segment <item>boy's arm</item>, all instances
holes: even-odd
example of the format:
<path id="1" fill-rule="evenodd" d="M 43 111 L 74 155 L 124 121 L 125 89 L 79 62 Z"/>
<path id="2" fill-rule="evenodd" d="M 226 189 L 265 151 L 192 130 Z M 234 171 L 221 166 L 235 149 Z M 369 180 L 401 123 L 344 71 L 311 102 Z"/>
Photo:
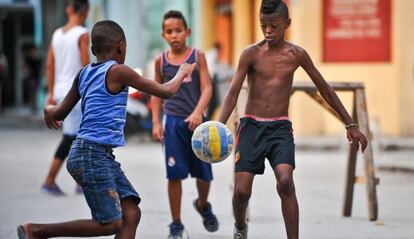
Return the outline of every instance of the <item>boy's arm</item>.
<path id="1" fill-rule="evenodd" d="M 196 64 L 189 64 L 185 63 L 181 65 L 179 70 L 172 80 L 164 84 L 161 84 L 155 81 L 147 79 L 141 76 L 129 67 L 123 64 L 117 64 L 112 66 L 107 72 L 106 81 L 108 88 L 111 92 L 119 92 L 126 86 L 130 86 L 136 89 L 159 97 L 166 98 L 170 98 L 173 94 L 177 92 L 184 78 L 190 76 Z"/>
<path id="2" fill-rule="evenodd" d="M 89 53 L 89 33 L 85 33 L 80 36 L 79 40 L 80 58 L 82 67 L 86 66 L 90 62 Z"/>
<path id="3" fill-rule="evenodd" d="M 56 102 L 54 98 L 54 81 L 55 83 L 54 74 L 55 69 L 54 60 L 54 55 L 52 46 L 50 45 L 49 47 L 46 65 L 46 71 L 47 87 L 48 91 L 47 98 L 47 104 L 52 104 L 52 105 L 56 104 Z"/>
<path id="4" fill-rule="evenodd" d="M 330 85 L 326 82 L 321 74 L 314 65 L 310 57 L 305 50 L 301 48 L 297 48 L 294 52 L 295 52 L 298 58 L 300 66 L 304 69 L 316 86 L 321 94 L 321 95 L 332 108 L 339 114 L 343 121 L 347 126 L 347 137 L 350 143 L 357 141 L 357 143 L 361 143 L 362 149 L 364 151 L 367 145 L 367 140 L 364 134 L 361 133 L 351 117 L 348 113 L 340 100 L 335 92 Z"/>
<path id="5" fill-rule="evenodd" d="M 44 110 L 44 118 L 46 125 L 50 128 L 54 128 L 56 129 L 61 127 L 61 125 L 60 121 L 66 118 L 67 116 L 80 99 L 80 96 L 77 87 L 78 80 L 80 72 L 79 72 L 75 78 L 73 82 L 72 86 L 68 93 L 65 97 L 63 101 L 58 105 L 47 105 Z"/>
<path id="6" fill-rule="evenodd" d="M 198 51 L 197 56 L 198 62 L 198 67 L 200 79 L 200 90 L 201 94 L 198 102 L 196 106 L 191 115 L 186 118 L 184 122 L 188 122 L 190 130 L 195 130 L 196 127 L 202 123 L 203 119 L 203 112 L 206 108 L 211 98 L 212 94 L 212 82 L 208 71 L 208 67 L 206 62 L 205 53 Z"/>
<path id="7" fill-rule="evenodd" d="M 250 48 L 244 50 L 240 57 L 237 69 L 235 73 L 231 82 L 230 87 L 225 97 L 222 105 L 222 109 L 218 120 L 225 124 L 233 111 L 235 106 L 242 86 L 248 70 L 249 69 L 251 57 L 249 53 Z"/>
<path id="8" fill-rule="evenodd" d="M 158 141 L 162 142 L 164 133 L 163 132 L 163 127 L 161 123 L 160 117 L 162 104 L 162 99 L 158 97 L 152 95 L 151 100 L 152 115 L 153 131 L 152 129 L 153 138 Z M 161 73 L 161 57 L 160 57 L 158 58 L 157 58 L 154 65 L 155 65 L 155 81 L 161 84 L 163 80 Z"/>

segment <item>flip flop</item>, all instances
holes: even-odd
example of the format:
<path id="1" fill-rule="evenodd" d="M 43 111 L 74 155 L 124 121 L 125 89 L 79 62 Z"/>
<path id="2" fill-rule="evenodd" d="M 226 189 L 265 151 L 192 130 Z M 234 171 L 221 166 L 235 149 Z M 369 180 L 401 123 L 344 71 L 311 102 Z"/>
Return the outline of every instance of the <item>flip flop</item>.
<path id="1" fill-rule="evenodd" d="M 25 231 L 23 225 L 19 225 L 17 228 L 17 232 L 18 236 L 19 239 L 27 239 Z"/>

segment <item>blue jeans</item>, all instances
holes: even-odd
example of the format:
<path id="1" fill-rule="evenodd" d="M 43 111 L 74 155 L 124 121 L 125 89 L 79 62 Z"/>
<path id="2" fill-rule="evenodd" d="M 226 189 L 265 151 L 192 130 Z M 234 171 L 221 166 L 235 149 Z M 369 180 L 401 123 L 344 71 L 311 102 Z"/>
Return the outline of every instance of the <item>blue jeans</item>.
<path id="1" fill-rule="evenodd" d="M 85 198 L 91 210 L 93 220 L 99 223 L 110 223 L 122 218 L 121 200 L 128 197 L 133 197 L 139 203 L 140 197 L 126 177 L 120 167 L 120 163 L 115 161 L 115 157 L 112 153 L 112 148 L 95 142 L 83 139 L 77 138 L 72 144 L 66 166 L 68 171 L 77 183 L 82 187 Z"/>

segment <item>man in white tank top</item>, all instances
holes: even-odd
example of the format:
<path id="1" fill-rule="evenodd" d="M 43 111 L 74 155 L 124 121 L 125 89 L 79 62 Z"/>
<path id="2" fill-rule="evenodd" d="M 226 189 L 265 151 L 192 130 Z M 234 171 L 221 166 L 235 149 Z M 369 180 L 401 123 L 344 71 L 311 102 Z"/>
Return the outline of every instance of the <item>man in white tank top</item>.
<path id="1" fill-rule="evenodd" d="M 80 70 L 89 63 L 89 34 L 88 29 L 83 26 L 84 25 L 88 14 L 89 6 L 88 0 L 71 0 L 66 9 L 66 13 L 68 17 L 68 22 L 62 27 L 57 29 L 53 34 L 51 43 L 48 54 L 47 61 L 46 75 L 48 86 L 48 93 L 47 100 L 48 104 L 56 104 L 61 102 L 70 89 L 75 78 Z M 73 109 L 63 123 L 63 136 L 55 154 L 46 179 L 41 188 L 42 192 L 56 196 L 60 196 L 64 194 L 55 182 L 58 173 L 64 161 L 67 156 L 71 145 L 76 136 L 81 120 L 81 108 L 79 102 Z"/>

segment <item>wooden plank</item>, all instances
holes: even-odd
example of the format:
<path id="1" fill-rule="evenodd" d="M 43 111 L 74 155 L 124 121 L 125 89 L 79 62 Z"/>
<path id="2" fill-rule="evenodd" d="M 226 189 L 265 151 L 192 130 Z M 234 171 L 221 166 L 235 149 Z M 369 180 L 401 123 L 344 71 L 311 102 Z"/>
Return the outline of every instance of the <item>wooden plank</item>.
<path id="1" fill-rule="evenodd" d="M 352 91 L 358 89 L 364 89 L 365 87 L 364 83 L 356 82 L 329 82 L 328 84 L 336 91 Z M 294 81 L 292 86 L 292 90 L 295 91 L 299 90 L 304 91 L 317 91 L 317 89 L 313 82 L 309 81 Z"/>
<path id="2" fill-rule="evenodd" d="M 354 187 L 355 178 L 356 164 L 357 155 L 356 144 L 352 144 L 349 149 L 348 162 L 346 174 L 345 185 L 344 205 L 343 206 L 343 216 L 347 217 L 351 216 L 352 210 L 353 199 Z"/>
<path id="3" fill-rule="evenodd" d="M 355 176 L 355 178 L 354 183 L 357 184 L 363 184 L 367 183 L 367 181 L 365 177 L 363 176 Z M 379 178 L 375 178 L 375 185 L 378 185 L 380 182 Z"/>
<path id="4" fill-rule="evenodd" d="M 346 173 L 345 184 L 344 202 L 343 207 L 343 216 L 347 217 L 351 216 L 352 210 L 353 196 L 354 188 L 355 176 L 356 166 L 357 152 L 357 148 L 356 150 L 357 145 L 353 143 L 349 147 L 348 161 Z M 352 115 L 354 120 L 357 120 L 356 106 L 355 99 L 355 95 L 354 93 L 353 107 L 352 111 L 354 111 Z"/>
<path id="5" fill-rule="evenodd" d="M 366 180 L 367 181 L 366 186 L 368 202 L 369 219 L 372 221 L 377 220 L 378 214 L 378 204 L 376 190 L 375 169 L 374 167 L 372 146 L 368 137 L 368 144 L 363 154 L 364 160 Z M 358 122 L 359 127 L 362 133 L 369 137 L 370 134 L 368 117 L 365 94 L 364 89 L 358 89 L 355 91 L 356 99 L 356 107 Z"/>
<path id="6" fill-rule="evenodd" d="M 331 107 L 317 92 L 313 92 L 306 91 L 308 92 L 304 92 L 312 98 L 319 104 L 328 111 L 335 117 L 342 122 L 342 120 L 338 113 L 334 110 Z"/>

